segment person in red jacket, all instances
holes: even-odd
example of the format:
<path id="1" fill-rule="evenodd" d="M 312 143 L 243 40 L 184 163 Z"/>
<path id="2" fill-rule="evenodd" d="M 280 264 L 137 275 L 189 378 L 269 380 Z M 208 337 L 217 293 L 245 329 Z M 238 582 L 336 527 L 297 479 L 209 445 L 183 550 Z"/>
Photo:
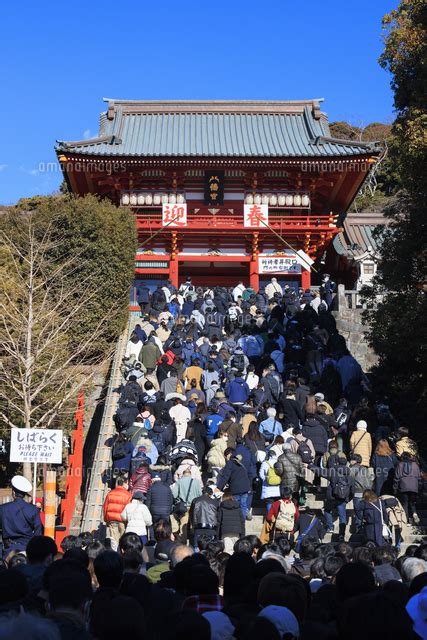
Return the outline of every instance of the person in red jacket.
<path id="1" fill-rule="evenodd" d="M 145 496 L 150 488 L 152 483 L 152 479 L 149 470 L 149 466 L 147 462 L 142 462 L 136 470 L 132 476 L 130 482 L 130 489 L 132 493 L 132 497 L 137 491 L 142 492 Z"/>
<path id="2" fill-rule="evenodd" d="M 116 482 L 116 487 L 107 494 L 103 507 L 104 517 L 108 529 L 107 536 L 110 540 L 111 547 L 115 552 L 118 548 L 118 543 L 121 537 L 125 532 L 125 525 L 122 519 L 121 514 L 126 505 L 131 501 L 131 495 L 128 489 L 128 484 L 124 478 L 119 477 Z"/>
<path id="3" fill-rule="evenodd" d="M 266 518 L 267 522 L 270 526 L 270 539 L 273 539 L 277 536 L 281 535 L 285 536 L 292 542 L 294 538 L 294 531 L 299 518 L 299 510 L 292 498 L 292 490 L 288 487 L 281 487 L 280 493 L 281 497 L 272 504 Z"/>

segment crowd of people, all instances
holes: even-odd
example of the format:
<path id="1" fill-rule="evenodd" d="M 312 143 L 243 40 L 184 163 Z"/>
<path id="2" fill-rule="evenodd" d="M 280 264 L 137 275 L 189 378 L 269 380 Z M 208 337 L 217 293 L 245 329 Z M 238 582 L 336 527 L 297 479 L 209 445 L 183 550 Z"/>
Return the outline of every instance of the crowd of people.
<path id="1" fill-rule="evenodd" d="M 106 537 L 89 533 L 65 537 L 60 553 L 51 539 L 43 537 L 36 519 L 19 540 L 7 529 L 8 515 L 0 510 L 4 538 L 8 539 L 0 580 L 0 637 L 34 637 L 38 628 L 45 638 L 115 640 L 119 635 L 137 640 L 199 638 L 203 640 L 305 638 L 427 638 L 427 544 L 411 544 L 401 553 L 408 524 L 420 525 L 416 506 L 423 488 L 423 462 L 408 429 L 394 418 L 385 398 L 374 398 L 361 367 L 348 350 L 331 311 L 335 286 L 326 274 L 319 291 L 299 290 L 281 285 L 275 277 L 258 293 L 240 282 L 233 288 L 197 288 L 189 279 L 177 289 L 168 283 L 152 291 L 145 285 L 137 290 L 142 317 L 136 321 L 123 361 L 114 436 L 107 444 L 111 449 L 110 487 L 103 507 Z M 249 533 L 255 513 L 264 514 L 256 535 Z M 14 487 L 15 501 L 25 503 L 23 482 Z"/>

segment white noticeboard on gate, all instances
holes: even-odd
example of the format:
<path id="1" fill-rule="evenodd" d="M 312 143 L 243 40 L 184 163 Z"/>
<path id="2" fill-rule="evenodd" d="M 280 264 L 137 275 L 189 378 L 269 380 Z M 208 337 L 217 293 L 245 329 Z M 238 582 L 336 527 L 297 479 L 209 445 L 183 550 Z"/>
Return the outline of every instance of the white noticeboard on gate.
<path id="1" fill-rule="evenodd" d="M 287 253 L 282 256 L 259 256 L 259 274 L 266 274 L 271 273 L 274 274 L 301 274 L 301 266 L 295 254 Z"/>
<path id="2" fill-rule="evenodd" d="M 11 433 L 10 460 L 12 462 L 49 463 L 56 464 L 62 463 L 62 450 L 63 430 L 39 429 L 12 428 Z"/>

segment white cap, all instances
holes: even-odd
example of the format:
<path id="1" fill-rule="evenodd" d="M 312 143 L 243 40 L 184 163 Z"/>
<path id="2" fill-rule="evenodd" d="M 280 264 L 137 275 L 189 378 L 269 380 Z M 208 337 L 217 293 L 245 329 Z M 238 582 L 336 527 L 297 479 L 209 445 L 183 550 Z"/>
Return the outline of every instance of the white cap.
<path id="1" fill-rule="evenodd" d="M 367 422 L 363 420 L 359 420 L 356 426 L 357 430 L 367 430 Z"/>
<path id="2" fill-rule="evenodd" d="M 30 494 L 32 490 L 32 483 L 23 476 L 19 475 L 15 475 L 11 480 L 11 484 L 13 488 L 21 493 Z"/>
<path id="3" fill-rule="evenodd" d="M 314 397 L 318 402 L 324 401 L 325 396 L 324 395 L 323 393 L 319 392 L 315 394 Z"/>

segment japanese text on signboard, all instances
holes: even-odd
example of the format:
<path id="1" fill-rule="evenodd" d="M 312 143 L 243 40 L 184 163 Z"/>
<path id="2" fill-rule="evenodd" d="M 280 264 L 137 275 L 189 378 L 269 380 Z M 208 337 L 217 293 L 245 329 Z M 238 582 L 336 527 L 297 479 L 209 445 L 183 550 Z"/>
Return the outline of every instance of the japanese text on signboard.
<path id="1" fill-rule="evenodd" d="M 218 171 L 205 171 L 204 200 L 205 205 L 222 205 L 224 198 L 224 171 Z"/>
<path id="2" fill-rule="evenodd" d="M 62 430 L 12 428 L 11 433 L 10 462 L 17 462 L 48 463 L 59 464 L 62 462 Z"/>
<path id="3" fill-rule="evenodd" d="M 187 204 L 167 204 L 163 203 L 162 208 L 162 224 L 173 227 L 183 227 L 187 226 Z"/>
<path id="4" fill-rule="evenodd" d="M 244 226 L 251 228 L 260 228 L 265 227 L 268 223 L 268 205 L 244 205 Z"/>
<path id="5" fill-rule="evenodd" d="M 276 256 L 268 257 L 259 257 L 259 274 L 268 273 L 301 274 L 301 265 L 294 255 L 288 255 L 281 257 Z"/>

